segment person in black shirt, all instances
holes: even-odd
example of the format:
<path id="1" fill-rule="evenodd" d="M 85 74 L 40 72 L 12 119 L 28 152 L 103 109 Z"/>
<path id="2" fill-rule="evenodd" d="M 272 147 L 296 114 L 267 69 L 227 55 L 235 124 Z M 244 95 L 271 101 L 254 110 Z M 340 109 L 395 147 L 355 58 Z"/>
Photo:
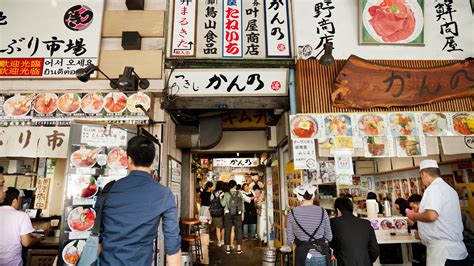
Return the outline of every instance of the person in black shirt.
<path id="1" fill-rule="evenodd" d="M 213 185 L 213 183 L 209 181 L 205 185 L 204 190 L 200 195 L 200 200 L 201 204 L 200 211 L 200 221 L 209 224 L 211 221 L 210 208 L 210 204 L 212 192 L 211 192 Z"/>
<path id="2" fill-rule="evenodd" d="M 243 194 L 247 197 L 248 201 L 244 199 L 245 210 L 243 224 L 243 230 L 244 234 L 243 238 L 248 237 L 249 241 L 252 238 L 256 239 L 257 216 L 257 211 L 254 199 L 254 194 L 251 192 L 250 187 L 248 183 L 246 183 L 242 185 Z"/>

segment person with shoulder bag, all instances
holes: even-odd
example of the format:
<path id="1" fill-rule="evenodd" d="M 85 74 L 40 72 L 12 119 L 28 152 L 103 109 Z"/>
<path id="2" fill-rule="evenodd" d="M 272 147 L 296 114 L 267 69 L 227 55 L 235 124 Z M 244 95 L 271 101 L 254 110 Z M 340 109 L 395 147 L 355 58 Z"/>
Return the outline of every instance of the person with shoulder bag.
<path id="1" fill-rule="evenodd" d="M 295 266 L 323 266 L 330 265 L 331 261 L 329 243 L 332 239 L 332 234 L 328 215 L 324 209 L 313 204 L 314 193 L 316 188 L 308 183 L 295 188 L 293 192 L 297 197 L 301 205 L 293 209 L 288 216 L 287 229 L 287 240 L 290 245 L 295 244 Z"/>
<path id="2" fill-rule="evenodd" d="M 229 183 L 230 191 L 225 193 L 223 199 L 222 197 L 221 203 L 224 208 L 225 240 L 226 249 L 225 253 L 230 254 L 231 251 L 230 246 L 230 239 L 231 229 L 233 225 L 235 229 L 235 235 L 237 242 L 237 254 L 242 254 L 242 248 L 241 250 L 242 240 L 242 222 L 245 209 L 243 197 L 241 191 L 237 191 L 236 188 L 237 184 L 235 180 L 231 180 Z"/>

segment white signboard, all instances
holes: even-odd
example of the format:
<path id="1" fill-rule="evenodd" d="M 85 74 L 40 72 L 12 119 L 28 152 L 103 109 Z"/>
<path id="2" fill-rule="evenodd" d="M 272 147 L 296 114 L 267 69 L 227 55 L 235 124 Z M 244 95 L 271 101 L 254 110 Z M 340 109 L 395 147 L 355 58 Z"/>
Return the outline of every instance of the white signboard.
<path id="1" fill-rule="evenodd" d="M 195 40 L 196 12 L 197 0 L 173 0 L 173 11 L 172 34 L 171 43 L 171 52 L 172 56 L 185 56 L 190 57 L 195 56 Z"/>
<path id="2" fill-rule="evenodd" d="M 4 157 L 11 156 L 11 157 L 18 156 L 32 158 L 40 157 L 41 158 L 67 158 L 67 144 L 69 137 L 69 127 L 6 127 L 0 129 L 0 156 Z"/>
<path id="3" fill-rule="evenodd" d="M 448 155 L 459 154 L 474 153 L 474 136 L 465 136 L 463 137 L 441 137 L 441 144 L 443 151 L 444 154 Z"/>
<path id="4" fill-rule="evenodd" d="M 189 96 L 193 97 L 200 96 L 286 96 L 288 89 L 288 69 L 196 69 L 176 69 L 171 76 L 169 82 L 172 93 L 176 93 L 179 96 Z"/>
<path id="5" fill-rule="evenodd" d="M 92 146 L 105 147 L 111 147 L 126 146 L 128 141 L 127 136 L 127 131 L 125 130 L 114 127 L 113 126 L 109 128 L 105 127 L 83 126 L 81 134 L 81 143 L 86 144 Z"/>
<path id="6" fill-rule="evenodd" d="M 266 29 L 267 51 L 267 57 L 287 57 L 291 56 L 291 44 L 290 40 L 289 17 L 289 9 L 287 0 L 265 0 L 265 13 Z"/>
<path id="7" fill-rule="evenodd" d="M 259 165 L 259 159 L 257 158 L 217 158 L 213 159 L 213 166 L 216 167 L 255 167 Z"/>
<path id="8" fill-rule="evenodd" d="M 292 3 L 294 22 L 294 33 L 298 58 L 305 59 L 316 56 L 323 50 L 324 43 L 332 41 L 334 45 L 333 56 L 337 59 L 346 59 L 352 54 L 367 59 L 404 59 L 413 60 L 436 59 L 463 59 L 474 56 L 474 36 L 472 32 L 474 21 L 469 0 L 444 1 L 440 0 L 424 0 L 423 15 L 424 20 L 423 39 L 424 45 L 399 44 L 369 45 L 360 45 L 359 34 L 360 19 L 359 2 L 364 0 L 337 1 L 333 0 L 299 0 Z M 375 5 L 378 1 L 366 0 Z"/>
<path id="9" fill-rule="evenodd" d="M 316 156 L 315 139 L 293 139 L 293 148 L 294 168 L 298 170 L 299 169 L 316 169 L 320 166 L 317 163 Z"/>
<path id="10" fill-rule="evenodd" d="M 352 154 L 350 149 L 336 149 L 335 151 L 334 149 L 335 161 L 335 171 L 337 176 L 349 176 L 354 174 L 352 158 Z"/>
<path id="11" fill-rule="evenodd" d="M 104 2 L 103 0 L 78 0 L 70 1 L 64 0 L 48 1 L 26 0 L 2 0 L 0 8 L 0 78 L 16 78 L 20 77 L 37 78 L 74 78 L 75 70 L 90 64 L 98 65 Z"/>

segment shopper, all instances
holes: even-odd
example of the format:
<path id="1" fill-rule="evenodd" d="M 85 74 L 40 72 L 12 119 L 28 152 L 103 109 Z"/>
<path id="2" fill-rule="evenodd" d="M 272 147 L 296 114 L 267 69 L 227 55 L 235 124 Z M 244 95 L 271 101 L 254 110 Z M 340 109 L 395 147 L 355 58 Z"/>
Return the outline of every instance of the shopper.
<path id="1" fill-rule="evenodd" d="M 235 180 L 230 180 L 229 185 L 230 191 L 225 193 L 223 199 L 222 197 L 221 203 L 224 208 L 225 239 L 226 250 L 224 251 L 229 255 L 231 251 L 230 246 L 231 242 L 230 240 L 231 230 L 232 226 L 234 226 L 236 241 L 237 239 L 237 254 L 242 254 L 242 248 L 241 250 L 242 240 L 242 223 L 243 215 L 245 210 L 243 197 L 241 191 L 237 191 L 236 188 L 237 184 Z"/>
<path id="2" fill-rule="evenodd" d="M 379 248 L 374 230 L 368 220 L 356 218 L 353 214 L 353 203 L 347 198 L 338 198 L 335 202 L 335 209 L 338 217 L 331 219 L 331 226 L 333 237 L 330 244 L 335 253 L 337 259 L 338 265 L 344 266 L 347 265 L 372 265 L 376 260 L 379 255 Z"/>
<path id="3" fill-rule="evenodd" d="M 155 158 L 155 147 L 152 141 L 143 136 L 136 136 L 128 141 L 127 150 L 129 175 L 115 182 L 109 192 L 104 207 L 102 222 L 100 264 L 101 266 L 116 265 L 152 265 L 153 241 L 157 235 L 158 227 L 161 219 L 163 223 L 164 247 L 168 264 L 175 266 L 181 265 L 181 255 L 180 246 L 181 242 L 179 224 L 177 218 L 177 210 L 175 198 L 169 188 L 165 187 L 152 179 L 150 166 Z"/>
<path id="4" fill-rule="evenodd" d="M 218 181 L 214 190 L 211 195 L 210 206 L 210 212 L 212 219 L 211 225 L 215 228 L 216 232 L 217 242 L 217 246 L 220 247 L 224 244 L 224 231 L 223 214 L 224 216 L 223 208 L 220 202 L 221 199 L 223 198 L 224 192 L 222 191 L 224 182 Z"/>
<path id="5" fill-rule="evenodd" d="M 410 207 L 407 201 L 403 198 L 399 198 L 395 200 L 394 208 L 401 214 L 399 215 L 406 216 L 406 209 L 410 209 Z"/>
<path id="6" fill-rule="evenodd" d="M 25 213 L 17 210 L 19 206 L 19 199 L 20 191 L 12 187 L 9 187 L 6 192 L 3 206 L 0 206 L 0 265 L 5 266 L 19 266 L 23 265 L 22 258 L 22 246 L 28 247 L 40 241 L 40 237 L 31 233 L 34 231 L 29 216 Z"/>
<path id="7" fill-rule="evenodd" d="M 440 177 L 440 170 L 435 160 L 425 160 L 420 163 L 420 174 L 423 183 L 427 188 L 422 199 L 418 213 L 411 210 L 407 210 L 407 217 L 414 221 L 418 221 L 419 234 L 422 241 L 427 247 L 427 265 L 431 266 L 446 265 L 469 265 L 467 258 L 468 255 L 466 247 L 463 242 L 463 226 L 461 218 L 461 212 L 458 195 L 455 190 Z"/>
<path id="8" fill-rule="evenodd" d="M 6 196 L 5 190 L 4 186 L 5 180 L 3 175 L 4 169 L 1 165 L 0 167 L 0 204 L 2 204 Z"/>
<path id="9" fill-rule="evenodd" d="M 367 200 L 372 199 L 376 200 L 377 203 L 379 208 L 379 214 L 383 214 L 383 208 L 382 204 L 378 201 L 377 196 L 374 192 L 369 192 L 367 195 Z"/>
<path id="10" fill-rule="evenodd" d="M 419 209 L 422 198 L 422 196 L 418 194 L 414 194 L 410 196 L 407 201 L 411 209 L 415 211 L 415 212 L 419 212 Z"/>
<path id="11" fill-rule="evenodd" d="M 210 210 L 209 212 L 211 197 L 212 193 L 213 183 L 209 181 L 205 184 L 203 191 L 200 195 L 200 204 L 201 202 L 200 211 L 200 222 L 207 224 L 211 223 L 211 219 Z"/>
<path id="12" fill-rule="evenodd" d="M 254 195 L 250 189 L 250 187 L 248 183 L 244 183 L 242 187 L 244 196 L 246 196 L 248 200 L 244 200 L 245 210 L 243 224 L 244 240 L 247 236 L 249 240 L 253 238 L 254 239 L 256 239 L 257 217 L 257 209 L 255 204 Z"/>
<path id="13" fill-rule="evenodd" d="M 332 236 L 329 219 L 328 215 L 325 210 L 318 206 L 313 205 L 314 192 L 316 188 L 308 183 L 295 188 L 293 192 L 300 202 L 300 206 L 293 209 L 288 216 L 287 229 L 287 240 L 290 245 L 296 244 L 295 257 L 296 266 L 310 265 L 311 266 L 326 266 L 330 259 L 329 248 L 327 241 L 332 241 Z"/>

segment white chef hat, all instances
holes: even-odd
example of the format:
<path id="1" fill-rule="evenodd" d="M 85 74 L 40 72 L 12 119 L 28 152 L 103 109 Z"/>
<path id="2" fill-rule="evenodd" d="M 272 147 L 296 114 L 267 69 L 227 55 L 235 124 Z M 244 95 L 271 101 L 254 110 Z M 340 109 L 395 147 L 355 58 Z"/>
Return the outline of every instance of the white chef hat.
<path id="1" fill-rule="evenodd" d="M 314 194 L 316 190 L 316 187 L 307 183 L 297 186 L 293 191 L 293 193 L 298 197 L 296 198 L 300 201 L 303 201 L 305 193 L 307 192 L 312 195 L 312 197 L 313 199 L 315 195 Z"/>
<path id="2" fill-rule="evenodd" d="M 428 159 L 429 160 L 425 160 L 421 161 L 420 166 L 420 171 L 427 168 L 439 168 L 438 164 L 436 160 Z"/>

